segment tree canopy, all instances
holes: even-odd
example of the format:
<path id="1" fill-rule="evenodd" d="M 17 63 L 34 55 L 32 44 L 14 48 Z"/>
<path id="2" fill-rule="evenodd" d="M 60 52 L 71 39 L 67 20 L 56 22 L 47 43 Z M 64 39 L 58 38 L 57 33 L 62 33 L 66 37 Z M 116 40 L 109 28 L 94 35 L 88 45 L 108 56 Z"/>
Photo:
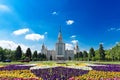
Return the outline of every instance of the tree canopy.
<path id="1" fill-rule="evenodd" d="M 15 51 L 15 58 L 16 60 L 20 60 L 22 56 L 22 51 L 20 46 L 18 46 Z"/>

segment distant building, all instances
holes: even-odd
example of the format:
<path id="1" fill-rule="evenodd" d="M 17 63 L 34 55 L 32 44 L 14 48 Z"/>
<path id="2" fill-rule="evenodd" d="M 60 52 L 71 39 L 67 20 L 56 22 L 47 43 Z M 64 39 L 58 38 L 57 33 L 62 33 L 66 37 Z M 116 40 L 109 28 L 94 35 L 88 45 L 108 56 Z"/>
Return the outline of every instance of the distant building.
<path id="1" fill-rule="evenodd" d="M 46 55 L 48 60 L 50 60 L 50 56 L 52 56 L 52 59 L 55 60 L 65 60 L 74 59 L 74 54 L 75 54 L 80 51 L 79 50 L 78 42 L 76 45 L 73 50 L 65 50 L 65 44 L 62 39 L 62 33 L 60 29 L 58 36 L 58 40 L 56 44 L 55 45 L 55 50 L 48 50 L 43 43 L 41 51 L 41 53 Z"/>
<path id="2" fill-rule="evenodd" d="M 80 50 L 79 51 L 78 41 L 76 45 L 74 48 L 74 54 L 78 53 Z"/>

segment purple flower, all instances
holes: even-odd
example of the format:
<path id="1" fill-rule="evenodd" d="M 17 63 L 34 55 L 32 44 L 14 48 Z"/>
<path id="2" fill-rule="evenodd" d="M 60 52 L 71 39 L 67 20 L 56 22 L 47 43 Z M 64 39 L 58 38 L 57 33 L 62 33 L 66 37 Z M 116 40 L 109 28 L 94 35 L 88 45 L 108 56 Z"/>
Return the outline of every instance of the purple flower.
<path id="1" fill-rule="evenodd" d="M 70 68 L 60 67 L 57 67 L 53 68 L 42 69 L 38 69 L 30 70 L 38 77 L 44 78 L 42 79 L 44 80 L 57 80 L 55 79 L 60 80 L 65 80 L 70 79 L 68 78 L 75 76 L 79 76 L 87 73 L 90 71 L 86 70 L 76 69 Z"/>
<path id="2" fill-rule="evenodd" d="M 120 65 L 118 64 L 104 64 L 104 66 L 89 66 L 92 67 L 93 70 L 102 71 L 111 71 L 120 72 Z M 101 63 L 100 65 L 102 65 Z"/>
<path id="3" fill-rule="evenodd" d="M 26 70 L 31 69 L 29 68 L 33 66 L 26 66 L 22 65 L 24 66 L 14 65 L 6 65 L 8 66 L 0 67 L 0 71 L 3 70 Z"/>

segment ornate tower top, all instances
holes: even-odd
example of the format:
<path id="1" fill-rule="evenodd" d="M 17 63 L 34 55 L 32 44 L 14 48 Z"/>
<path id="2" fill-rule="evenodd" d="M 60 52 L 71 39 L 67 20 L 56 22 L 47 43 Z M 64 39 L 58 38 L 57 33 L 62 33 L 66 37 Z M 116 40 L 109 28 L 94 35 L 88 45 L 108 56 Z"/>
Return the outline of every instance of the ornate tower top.
<path id="1" fill-rule="evenodd" d="M 42 49 L 45 49 L 45 46 L 43 42 Z"/>
<path id="2" fill-rule="evenodd" d="M 76 44 L 76 49 L 79 49 L 78 42 Z"/>
<path id="3" fill-rule="evenodd" d="M 61 26 L 59 31 L 58 38 L 58 42 L 62 42 L 62 37 Z"/>
<path id="4" fill-rule="evenodd" d="M 74 49 L 75 50 L 79 50 L 78 42 L 76 42 Z"/>

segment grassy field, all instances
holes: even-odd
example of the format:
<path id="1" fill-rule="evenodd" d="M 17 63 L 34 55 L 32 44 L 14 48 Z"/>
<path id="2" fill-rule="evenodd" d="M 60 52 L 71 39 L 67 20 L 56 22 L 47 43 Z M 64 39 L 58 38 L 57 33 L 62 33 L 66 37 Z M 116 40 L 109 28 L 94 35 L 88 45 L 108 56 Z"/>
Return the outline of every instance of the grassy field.
<path id="1" fill-rule="evenodd" d="M 19 62 L 0 62 L 0 66 L 3 66 L 11 64 L 41 64 L 54 66 L 52 65 L 56 64 L 56 61 L 30 61 L 32 62 L 27 63 L 29 62 L 23 62 L 25 63 Z M 84 63 L 95 63 L 108 64 L 120 64 L 120 62 L 106 62 L 108 61 L 104 62 L 92 61 L 65 61 L 65 63 L 69 65 L 70 64 Z"/>
<path id="2" fill-rule="evenodd" d="M 108 64 L 120 64 L 120 61 L 89 61 L 85 63 L 95 63 Z"/>

